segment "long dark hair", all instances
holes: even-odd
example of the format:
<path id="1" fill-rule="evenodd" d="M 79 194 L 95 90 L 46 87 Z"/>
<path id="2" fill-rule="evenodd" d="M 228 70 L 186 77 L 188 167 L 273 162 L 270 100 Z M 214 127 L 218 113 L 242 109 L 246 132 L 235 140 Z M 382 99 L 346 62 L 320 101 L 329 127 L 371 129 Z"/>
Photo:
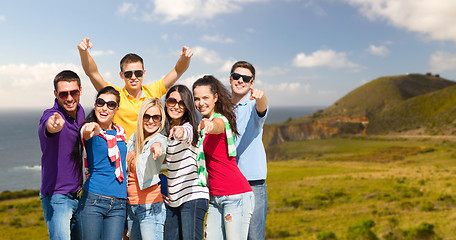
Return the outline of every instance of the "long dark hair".
<path id="1" fill-rule="evenodd" d="M 180 95 L 185 106 L 184 113 L 179 124 L 182 125 L 187 122 L 192 126 L 193 130 L 193 134 L 192 145 L 196 147 L 198 142 L 197 122 L 196 119 L 195 107 L 192 94 L 189 88 L 184 85 L 175 85 L 170 88 L 165 97 L 167 100 L 172 92 L 177 91 Z M 172 124 L 172 119 L 169 115 L 167 111 L 167 107 L 165 103 L 165 109 L 164 107 L 166 118 L 165 126 L 166 136 L 169 136 Z"/>
<path id="2" fill-rule="evenodd" d="M 199 86 L 209 86 L 213 95 L 218 94 L 218 99 L 215 105 L 215 112 L 221 114 L 227 118 L 228 120 L 234 135 L 239 135 L 237 128 L 236 121 L 236 117 L 233 110 L 234 106 L 233 102 L 231 100 L 231 96 L 228 91 L 226 87 L 217 79 L 211 75 L 206 75 L 196 81 L 195 81 L 192 88 L 194 93 L 195 88 Z"/>
<path id="3" fill-rule="evenodd" d="M 78 130 L 78 137 L 72 152 L 71 157 L 76 161 L 81 161 L 82 159 L 82 149 L 81 130 L 83 125 L 87 123 L 93 122 L 97 122 L 98 120 L 96 116 L 95 111 L 96 110 L 92 109 L 85 119 L 85 121 L 81 125 Z M 107 86 L 99 91 L 97 94 L 96 98 L 103 94 L 112 94 L 116 97 L 116 101 L 119 107 L 120 99 L 120 94 L 116 89 L 111 86 Z"/>

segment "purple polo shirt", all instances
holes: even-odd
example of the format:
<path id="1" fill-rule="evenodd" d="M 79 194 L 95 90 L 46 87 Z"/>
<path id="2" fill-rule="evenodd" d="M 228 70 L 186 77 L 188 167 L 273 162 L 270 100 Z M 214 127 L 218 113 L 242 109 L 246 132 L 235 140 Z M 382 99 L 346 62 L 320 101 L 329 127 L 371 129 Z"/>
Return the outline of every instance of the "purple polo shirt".
<path id="1" fill-rule="evenodd" d="M 77 118 L 76 120 L 66 113 L 63 107 L 58 104 L 57 99 L 55 99 L 55 103 L 53 107 L 44 111 L 40 120 L 38 132 L 42 154 L 41 163 L 42 177 L 40 193 L 44 195 L 75 193 L 80 189 L 82 181 L 80 161 L 73 160 L 70 155 L 75 145 L 78 135 L 78 130 L 85 119 L 85 113 L 81 105 L 78 103 L 77 112 Z M 65 120 L 65 124 L 60 132 L 52 134 L 47 132 L 46 127 L 46 122 L 55 112 L 59 113 Z"/>

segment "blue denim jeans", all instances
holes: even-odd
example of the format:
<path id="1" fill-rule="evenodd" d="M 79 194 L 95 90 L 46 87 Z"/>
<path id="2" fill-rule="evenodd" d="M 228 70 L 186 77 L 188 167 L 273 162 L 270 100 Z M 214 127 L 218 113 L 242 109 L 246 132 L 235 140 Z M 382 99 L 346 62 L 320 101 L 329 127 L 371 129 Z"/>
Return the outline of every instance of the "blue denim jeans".
<path id="1" fill-rule="evenodd" d="M 139 240 L 143 239 L 158 240 L 162 240 L 164 231 L 164 224 L 166 216 L 166 210 L 165 205 L 162 201 L 150 204 L 127 205 L 128 221 L 128 232 L 127 236 L 129 236 L 131 240 Z"/>
<path id="2" fill-rule="evenodd" d="M 266 187 L 267 189 L 266 183 L 263 179 L 259 181 L 251 181 L 249 182 L 254 194 L 255 200 L 255 205 L 252 217 L 250 221 L 248 237 L 248 240 L 265 240 L 265 234 L 266 220 L 268 203 L 267 196 Z"/>
<path id="3" fill-rule="evenodd" d="M 210 196 L 209 206 L 206 223 L 205 235 L 207 240 L 219 239 L 236 240 L 246 240 L 248 232 L 250 220 L 253 213 L 254 205 L 254 196 L 252 191 L 240 194 L 223 196 Z"/>
<path id="4" fill-rule="evenodd" d="M 77 194 L 65 194 L 43 195 L 40 192 L 40 199 L 43 211 L 44 219 L 46 223 L 50 240 L 55 239 L 78 239 L 77 222 L 77 217 L 78 201 Z"/>
<path id="5" fill-rule="evenodd" d="M 178 207 L 168 207 L 166 215 L 165 228 L 165 240 L 202 240 L 203 238 L 204 221 L 206 214 L 208 210 L 208 199 L 195 199 L 190 201 L 189 201 L 182 204 Z"/>
<path id="6" fill-rule="evenodd" d="M 79 207 L 79 217 L 78 219 L 81 239 L 86 240 L 113 239 L 122 239 L 126 216 L 126 199 L 110 198 L 105 197 L 85 191 L 84 191 L 80 200 Z"/>

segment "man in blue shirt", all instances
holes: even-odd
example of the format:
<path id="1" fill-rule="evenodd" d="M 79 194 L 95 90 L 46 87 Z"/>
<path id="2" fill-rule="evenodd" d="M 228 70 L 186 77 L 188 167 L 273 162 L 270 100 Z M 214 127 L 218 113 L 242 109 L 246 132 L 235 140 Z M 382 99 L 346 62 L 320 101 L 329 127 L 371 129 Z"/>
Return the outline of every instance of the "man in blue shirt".
<path id="1" fill-rule="evenodd" d="M 253 88 L 255 77 L 255 69 L 252 64 L 244 61 L 239 61 L 233 65 L 231 69 L 230 82 L 232 92 L 231 95 L 233 103 L 235 103 L 235 112 L 237 120 L 237 127 L 239 135 L 236 139 L 237 160 L 238 166 L 243 174 L 249 182 L 255 197 L 255 208 L 250 222 L 248 240 L 265 239 L 265 230 L 267 210 L 267 202 L 266 185 L 265 181 L 267 173 L 267 165 L 265 149 L 262 141 L 263 127 L 267 116 L 268 108 L 268 102 L 266 96 L 263 91 Z"/>
<path id="2" fill-rule="evenodd" d="M 70 157 L 78 136 L 78 130 L 85 118 L 85 114 L 83 109 L 79 102 L 81 91 L 81 82 L 79 76 L 72 71 L 66 70 L 56 75 L 54 82 L 54 91 L 55 99 L 53 107 L 44 111 L 39 124 L 38 133 L 42 154 L 41 160 L 42 170 L 42 178 L 40 192 L 40 198 L 43 210 L 44 219 L 48 228 L 49 239 L 70 239 L 74 239 L 78 237 L 75 229 L 76 223 L 76 212 L 78 205 L 78 200 L 77 193 L 81 187 L 82 177 L 82 169 L 79 161 Z"/>

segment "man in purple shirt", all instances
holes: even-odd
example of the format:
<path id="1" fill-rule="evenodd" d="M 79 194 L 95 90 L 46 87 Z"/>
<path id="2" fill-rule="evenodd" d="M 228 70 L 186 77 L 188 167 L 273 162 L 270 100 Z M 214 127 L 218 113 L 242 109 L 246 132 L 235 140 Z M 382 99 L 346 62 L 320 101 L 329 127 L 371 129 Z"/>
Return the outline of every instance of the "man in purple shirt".
<path id="1" fill-rule="evenodd" d="M 54 88 L 55 102 L 52 108 L 45 110 L 40 120 L 38 132 L 42 154 L 41 162 L 42 170 L 42 179 L 40 193 L 40 198 L 43 210 L 44 218 L 48 228 L 49 239 L 77 239 L 76 222 L 76 213 L 78 205 L 77 191 L 81 188 L 82 179 L 81 172 L 82 174 L 81 164 L 79 159 L 73 159 L 71 154 L 76 142 L 78 135 L 78 130 L 85 118 L 85 114 L 82 107 L 79 103 L 81 91 L 81 82 L 79 76 L 73 71 L 65 70 L 56 75 L 54 79 Z"/>

